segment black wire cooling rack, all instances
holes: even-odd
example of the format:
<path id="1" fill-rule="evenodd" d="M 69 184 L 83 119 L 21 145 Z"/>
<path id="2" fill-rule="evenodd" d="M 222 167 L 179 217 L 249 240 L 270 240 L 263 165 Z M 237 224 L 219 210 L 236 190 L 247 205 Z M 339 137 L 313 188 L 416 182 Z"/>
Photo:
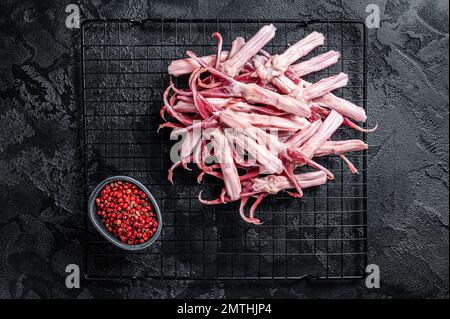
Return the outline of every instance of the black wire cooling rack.
<path id="1" fill-rule="evenodd" d="M 210 34 L 219 30 L 228 46 L 236 36 L 243 36 L 247 39 L 264 24 L 273 23 L 277 28 L 277 35 L 267 46 L 268 51 L 281 53 L 287 46 L 313 31 L 322 32 L 326 37 L 326 44 L 313 51 L 307 58 L 333 49 L 341 52 L 342 57 L 336 65 L 306 78 L 312 81 L 341 72 L 349 74 L 349 85 L 334 93 L 366 108 L 366 33 L 364 23 L 355 21 L 331 20 L 306 22 L 291 20 L 179 20 L 89 20 L 82 24 L 81 60 L 84 131 L 85 194 L 87 199 L 95 185 L 110 175 L 127 175 L 137 179 L 147 186 L 159 203 L 162 212 L 163 226 L 161 238 L 150 248 L 137 252 L 122 251 L 104 240 L 86 220 L 85 257 L 85 276 L 91 279 L 126 278 L 203 279 L 241 279 L 362 278 L 367 262 L 367 194 L 366 190 L 367 152 L 354 153 L 348 156 L 359 169 L 360 175 L 352 175 L 339 157 L 331 156 L 321 161 L 335 174 L 335 180 L 326 185 L 305 191 L 305 196 L 299 200 L 282 194 L 266 199 L 258 210 L 258 216 L 265 224 L 258 226 L 244 224 L 237 212 L 237 205 L 204 206 L 198 202 L 197 195 L 200 190 L 214 188 L 214 179 L 198 186 L 194 174 L 182 170 L 175 172 L 175 187 L 167 182 L 167 170 L 171 164 L 169 152 L 172 145 L 167 132 L 157 133 L 163 90 L 168 84 L 167 66 L 172 60 L 185 57 L 185 50 L 191 50 L 201 55 L 214 53 L 216 45 Z M 335 135 L 337 139 L 357 138 L 366 140 L 365 134 L 341 127 Z M 183 86 L 184 79 L 175 79 L 177 86 Z"/>

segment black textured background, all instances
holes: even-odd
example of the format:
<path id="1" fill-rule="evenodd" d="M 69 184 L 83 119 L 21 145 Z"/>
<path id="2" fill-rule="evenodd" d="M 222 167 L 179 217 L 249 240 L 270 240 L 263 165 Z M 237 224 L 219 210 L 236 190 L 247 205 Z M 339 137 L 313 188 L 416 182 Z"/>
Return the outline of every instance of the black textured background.
<path id="1" fill-rule="evenodd" d="M 81 264 L 84 213 L 81 188 L 80 108 L 76 98 L 78 87 L 74 80 L 78 73 L 75 59 L 80 31 L 65 28 L 65 6 L 76 1 L 17 1 L 7 0 L 0 3 L 0 288 L 0 298 L 111 297 L 148 297 L 153 298 L 222 297 L 317 297 L 328 298 L 351 297 L 381 298 L 394 297 L 448 297 L 449 276 L 448 235 L 448 0 L 410 1 L 353 1 L 347 0 L 311 1 L 264 0 L 180 1 L 108 1 L 96 0 L 79 2 L 83 18 L 169 18 L 292 18 L 308 20 L 314 18 L 365 18 L 366 4 L 378 2 L 382 13 L 382 28 L 369 30 L 368 61 L 369 81 L 368 98 L 369 116 L 380 124 L 378 132 L 369 135 L 369 143 L 381 146 L 371 152 L 369 167 L 369 262 L 381 266 L 382 288 L 368 291 L 363 281 L 328 282 L 288 281 L 229 281 L 225 282 L 177 281 L 96 281 L 82 282 L 82 289 L 65 289 L 65 266 L 70 263 Z"/>

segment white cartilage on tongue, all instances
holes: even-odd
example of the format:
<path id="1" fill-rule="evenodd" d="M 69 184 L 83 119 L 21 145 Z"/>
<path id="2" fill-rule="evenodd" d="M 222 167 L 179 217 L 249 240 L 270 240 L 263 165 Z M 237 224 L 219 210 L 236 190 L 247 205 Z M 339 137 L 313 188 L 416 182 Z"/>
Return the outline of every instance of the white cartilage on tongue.
<path id="1" fill-rule="evenodd" d="M 263 177 L 259 178 L 255 178 L 253 182 L 253 190 L 256 192 L 266 192 L 270 194 L 276 194 L 282 190 L 292 189 L 294 187 L 287 177 L 280 175 L 270 175 Z M 294 175 L 297 180 L 302 188 L 306 188 L 320 185 L 325 184 L 327 180 L 326 173 L 322 171 L 315 171 L 313 172 L 303 173 Z"/>
<path id="2" fill-rule="evenodd" d="M 325 53 L 321 54 L 306 61 L 301 62 L 290 66 L 290 70 L 300 77 L 315 72 L 322 70 L 336 63 L 340 57 L 340 53 L 332 50 Z"/>
<path id="3" fill-rule="evenodd" d="M 315 156 L 319 157 L 334 154 L 340 154 L 349 152 L 365 150 L 368 149 L 368 145 L 361 140 L 353 139 L 354 140 L 332 141 L 327 141 L 316 151 Z"/>
<path id="4" fill-rule="evenodd" d="M 228 59 L 232 58 L 245 44 L 245 39 L 241 37 L 237 37 L 232 43 L 231 50 L 230 48 L 230 53 L 228 57 Z"/>
<path id="5" fill-rule="evenodd" d="M 368 119 L 365 111 L 362 107 L 355 104 L 349 101 L 336 96 L 331 93 L 326 94 L 313 100 L 313 103 L 317 104 L 317 105 L 326 107 L 334 110 L 341 114 L 359 122 L 364 122 Z"/>
<path id="6" fill-rule="evenodd" d="M 259 50 L 263 48 L 275 35 L 276 29 L 274 25 L 270 24 L 263 27 L 249 40 L 243 45 L 241 49 L 236 52 L 232 57 L 223 63 L 220 64 L 219 68 L 225 73 L 232 77 L 236 76 L 247 61 L 257 54 Z"/>
<path id="7" fill-rule="evenodd" d="M 274 56 L 272 60 L 272 65 L 275 70 L 284 73 L 288 68 L 292 64 L 300 58 L 307 55 L 310 52 L 317 47 L 323 44 L 325 38 L 323 34 L 317 32 L 313 32 L 307 36 L 285 50 L 285 52 L 279 55 Z"/>
<path id="8" fill-rule="evenodd" d="M 270 57 L 264 65 L 264 66 L 257 68 L 256 71 L 260 78 L 267 81 L 271 81 L 274 77 L 283 75 L 287 70 L 289 66 L 300 58 L 306 55 L 318 46 L 324 44 L 324 35 L 317 32 L 313 32 L 307 36 L 288 48 L 281 54 L 276 54 Z"/>
<path id="9" fill-rule="evenodd" d="M 347 74 L 341 72 L 339 74 L 325 78 L 305 88 L 303 94 L 303 98 L 307 100 L 311 100 L 317 98 L 326 94 L 338 88 L 345 87 L 348 81 L 348 77 Z"/>
<path id="10" fill-rule="evenodd" d="M 213 129 L 211 130 L 206 130 L 205 133 L 211 140 L 214 149 L 214 153 L 220 165 L 222 172 L 224 180 L 225 187 L 228 195 L 233 201 L 238 199 L 241 191 L 241 185 L 238 172 L 232 157 L 232 150 L 227 139 L 224 134 L 220 129 Z"/>
<path id="11" fill-rule="evenodd" d="M 201 66 L 193 58 L 185 58 L 181 59 L 175 60 L 171 62 L 168 68 L 168 73 L 176 77 L 187 74 L 191 73 Z M 211 65 L 216 61 L 216 54 L 205 56 L 199 58 L 205 62 L 206 64 Z M 229 55 L 229 51 L 222 51 L 221 56 L 221 61 L 225 61 Z"/>
<path id="12" fill-rule="evenodd" d="M 328 140 L 331 136 L 341 125 L 343 121 L 343 116 L 336 112 L 337 111 L 332 110 L 327 117 L 322 123 L 317 132 L 307 141 L 301 146 L 299 150 L 302 154 L 308 158 L 312 158 L 317 150 L 318 150 L 323 143 Z"/>

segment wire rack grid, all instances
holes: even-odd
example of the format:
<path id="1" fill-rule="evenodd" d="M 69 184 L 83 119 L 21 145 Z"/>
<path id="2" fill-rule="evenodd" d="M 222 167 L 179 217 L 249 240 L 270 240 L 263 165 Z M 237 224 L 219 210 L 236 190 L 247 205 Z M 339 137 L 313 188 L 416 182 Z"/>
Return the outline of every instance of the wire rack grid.
<path id="1" fill-rule="evenodd" d="M 166 132 L 157 133 L 163 91 L 169 81 L 167 67 L 171 60 L 185 57 L 185 50 L 191 50 L 200 55 L 214 53 L 216 45 L 210 35 L 217 30 L 223 35 L 226 50 L 237 35 L 248 38 L 265 23 L 273 23 L 277 28 L 277 35 L 266 47 L 270 53 L 282 52 L 287 46 L 313 31 L 323 32 L 327 42 L 304 59 L 334 49 L 342 53 L 340 62 L 326 70 L 307 76 L 307 80 L 315 82 L 324 77 L 343 72 L 349 74 L 349 85 L 334 93 L 366 108 L 366 31 L 363 22 L 342 20 L 321 20 L 306 22 L 294 20 L 155 20 L 142 21 L 120 20 L 89 20 L 82 23 L 81 59 L 85 185 L 86 199 L 97 184 L 110 175 L 127 175 L 138 179 L 153 193 L 161 208 L 164 224 L 161 238 L 151 247 L 139 252 L 127 252 L 113 246 L 103 239 L 85 218 L 84 273 L 90 279 L 127 278 L 199 279 L 239 279 L 362 278 L 367 261 L 367 151 L 347 156 L 359 169 L 360 175 L 351 175 L 340 158 L 331 155 L 320 162 L 334 173 L 335 180 L 322 187 L 306 190 L 304 198 L 295 200 L 283 193 L 266 199 L 259 208 L 258 215 L 265 223 L 260 226 L 246 225 L 240 218 L 235 204 L 216 206 L 203 206 L 196 200 L 200 189 L 215 190 L 217 185 L 214 180 L 206 180 L 201 186 L 196 183 L 195 174 L 181 170 L 175 173 L 175 187 L 167 182 L 167 170 L 171 164 L 169 153 L 173 143 Z M 339 139 L 357 138 L 366 140 L 366 134 L 340 127 L 334 138 Z M 182 87 L 187 84 L 185 78 L 176 78 L 175 85 Z"/>

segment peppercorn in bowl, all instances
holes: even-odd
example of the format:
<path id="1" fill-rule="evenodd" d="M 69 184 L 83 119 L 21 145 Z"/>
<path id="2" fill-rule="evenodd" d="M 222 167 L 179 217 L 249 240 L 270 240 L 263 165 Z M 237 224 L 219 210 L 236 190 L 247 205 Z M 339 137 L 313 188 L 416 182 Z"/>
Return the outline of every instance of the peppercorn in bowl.
<path id="1" fill-rule="evenodd" d="M 160 210 L 154 198 L 144 185 L 138 181 L 130 177 L 124 176 L 114 176 L 106 179 L 95 188 L 90 197 L 88 204 L 88 211 L 90 220 L 98 231 L 109 241 L 117 247 L 127 250 L 140 250 L 148 247 L 157 240 L 161 232 L 162 224 Z"/>

